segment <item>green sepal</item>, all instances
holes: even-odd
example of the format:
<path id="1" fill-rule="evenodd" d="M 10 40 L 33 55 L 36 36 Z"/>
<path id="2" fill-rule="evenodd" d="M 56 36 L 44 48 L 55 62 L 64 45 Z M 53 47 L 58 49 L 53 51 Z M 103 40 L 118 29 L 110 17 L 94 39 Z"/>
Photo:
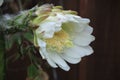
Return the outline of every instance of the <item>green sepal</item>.
<path id="1" fill-rule="evenodd" d="M 44 18 L 45 20 L 48 16 L 48 14 L 43 14 L 45 15 L 40 15 L 34 19 L 32 19 L 34 20 L 30 22 L 34 25 L 40 26 L 39 25 L 43 20 L 44 22 Z"/>
<path id="2" fill-rule="evenodd" d="M 31 42 L 32 44 L 34 40 L 34 36 L 32 31 L 30 31 L 25 33 L 24 33 L 23 37 L 27 40 Z"/>

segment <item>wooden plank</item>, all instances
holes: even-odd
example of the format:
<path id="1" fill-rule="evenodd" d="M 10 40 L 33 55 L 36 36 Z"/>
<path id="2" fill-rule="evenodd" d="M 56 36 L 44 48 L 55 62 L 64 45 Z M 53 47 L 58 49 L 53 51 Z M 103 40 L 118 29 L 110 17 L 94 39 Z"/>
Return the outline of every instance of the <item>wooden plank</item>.
<path id="1" fill-rule="evenodd" d="M 96 1 L 90 0 L 86 0 L 88 1 L 86 7 L 85 5 L 82 7 L 80 6 L 80 13 L 81 13 L 83 17 L 89 17 L 91 20 L 91 24 L 94 28 L 94 35 L 96 36 L 96 40 L 95 41 L 92 45 L 94 49 L 95 53 L 87 58 L 87 73 L 86 75 L 87 79 L 85 80 L 120 80 L 120 75 L 119 77 L 120 71 L 120 57 L 120 53 L 119 49 L 120 45 L 120 35 L 119 37 L 120 31 L 120 22 L 119 24 L 120 18 L 120 1 L 108 0 L 110 1 L 104 0 L 94 0 Z M 85 10 L 87 7 L 87 13 Z M 83 12 L 81 12 L 82 8 L 83 9 Z M 81 3 L 82 5 L 84 4 L 82 3 Z M 83 16 L 84 15 L 86 16 Z"/>

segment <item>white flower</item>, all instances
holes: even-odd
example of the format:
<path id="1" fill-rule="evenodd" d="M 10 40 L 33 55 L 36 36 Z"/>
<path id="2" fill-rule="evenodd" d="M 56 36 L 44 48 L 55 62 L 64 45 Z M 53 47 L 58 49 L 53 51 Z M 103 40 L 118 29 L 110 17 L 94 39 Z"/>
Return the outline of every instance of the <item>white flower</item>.
<path id="1" fill-rule="evenodd" d="M 63 11 L 60 12 L 54 11 L 50 13 L 49 16 L 42 21 L 40 22 L 39 26 L 34 32 L 35 36 L 34 41 L 35 45 L 40 47 L 39 50 L 40 53 L 43 59 L 46 59 L 50 66 L 54 67 L 52 68 L 57 68 L 58 66 L 63 69 L 63 70 L 68 71 L 70 68 L 66 62 L 66 61 L 72 64 L 74 64 L 79 63 L 82 57 L 89 55 L 94 52 L 93 51 L 93 50 L 89 45 L 95 38 L 90 34 L 93 32 L 93 28 L 88 25 L 90 21 L 91 20 L 84 18 L 80 18 L 82 17 L 72 14 L 66 13 Z"/>
<path id="2" fill-rule="evenodd" d="M 0 7 L 3 3 L 3 0 L 0 0 Z"/>

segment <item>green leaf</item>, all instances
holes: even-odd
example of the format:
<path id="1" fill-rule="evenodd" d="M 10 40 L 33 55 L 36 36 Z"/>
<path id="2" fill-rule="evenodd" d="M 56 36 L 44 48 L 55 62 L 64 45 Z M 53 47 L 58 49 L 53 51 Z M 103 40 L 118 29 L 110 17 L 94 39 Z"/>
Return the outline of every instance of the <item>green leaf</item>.
<path id="1" fill-rule="evenodd" d="M 30 65 L 28 69 L 28 74 L 27 78 L 31 80 L 49 80 L 49 78 L 48 74 L 44 71 L 43 70 L 40 66 L 38 69 L 33 65 Z"/>
<path id="2" fill-rule="evenodd" d="M 25 39 L 26 39 L 32 43 L 33 43 L 33 41 L 34 37 L 32 32 L 30 31 L 25 33 L 23 34 L 25 35 L 23 35 Z"/>
<path id="3" fill-rule="evenodd" d="M 22 42 L 21 33 L 16 33 L 14 34 L 6 35 L 5 39 L 6 41 L 5 40 L 6 46 L 7 51 L 8 50 L 12 48 L 11 47 L 13 46 L 13 44 L 17 43 L 18 46 L 22 44 Z"/>
<path id="4" fill-rule="evenodd" d="M 5 39 L 6 49 L 8 50 L 12 47 L 14 43 L 18 43 L 16 44 L 21 45 L 22 41 L 21 38 L 20 33 L 15 33 L 17 34 L 7 35 Z"/>
<path id="5" fill-rule="evenodd" d="M 32 63 L 28 68 L 28 77 L 33 79 L 34 78 L 38 75 L 38 70 Z"/>

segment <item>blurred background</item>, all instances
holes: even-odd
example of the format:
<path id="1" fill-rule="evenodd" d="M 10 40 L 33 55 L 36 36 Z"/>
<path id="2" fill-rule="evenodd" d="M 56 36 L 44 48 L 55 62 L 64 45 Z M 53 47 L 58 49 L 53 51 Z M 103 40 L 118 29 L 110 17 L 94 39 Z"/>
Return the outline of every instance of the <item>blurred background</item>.
<path id="1" fill-rule="evenodd" d="M 93 47 L 94 51 L 95 52 L 91 55 L 83 58 L 81 62 L 79 64 L 75 65 L 69 65 L 71 66 L 71 70 L 67 72 L 64 71 L 60 69 L 52 69 L 48 71 L 50 78 L 50 80 L 120 80 L 120 37 L 120 0 L 22 0 L 20 3 L 19 0 L 5 0 L 5 2 L 2 6 L 2 14 L 8 13 L 13 14 L 11 13 L 16 13 L 21 10 L 25 9 L 29 9 L 39 3 L 40 5 L 46 3 L 52 3 L 55 5 L 61 5 L 65 8 L 63 9 L 69 9 L 74 10 L 78 12 L 80 16 L 87 18 L 90 18 L 91 22 L 90 24 L 94 29 L 93 35 L 97 38 L 96 39 L 91 45 Z M 26 68 L 24 63 L 22 62 L 24 61 L 19 61 L 16 63 L 10 64 L 10 66 L 17 65 L 24 67 L 24 69 L 19 69 L 19 71 L 15 70 L 16 71 L 10 71 L 6 72 L 10 75 L 6 76 L 9 78 L 6 80 L 25 80 L 26 72 Z M 24 7 L 21 7 L 21 3 L 22 5 Z M 14 79 L 12 78 L 14 75 Z"/>

